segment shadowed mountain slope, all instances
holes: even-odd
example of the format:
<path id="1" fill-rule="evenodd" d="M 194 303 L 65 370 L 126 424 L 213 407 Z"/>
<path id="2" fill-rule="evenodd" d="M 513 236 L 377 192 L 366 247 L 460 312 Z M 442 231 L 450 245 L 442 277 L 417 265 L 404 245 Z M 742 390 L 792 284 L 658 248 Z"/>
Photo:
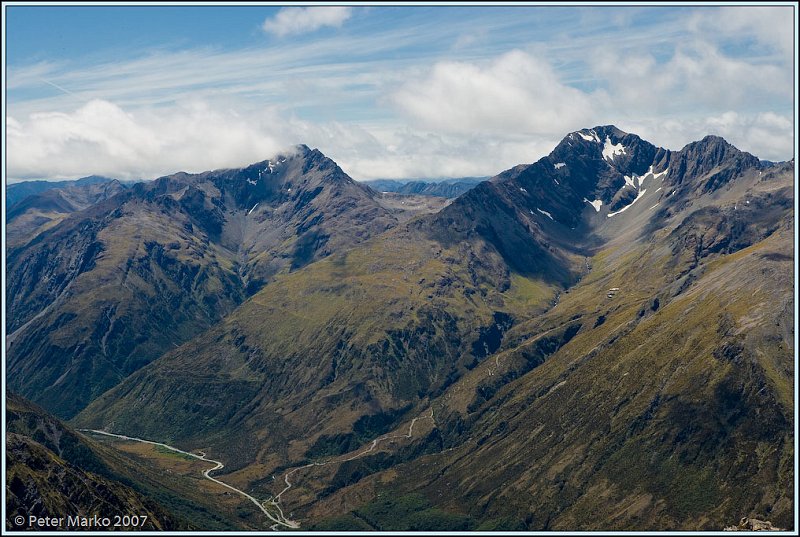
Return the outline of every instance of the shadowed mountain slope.
<path id="1" fill-rule="evenodd" d="M 116 473 L 104 458 L 104 449 L 75 432 L 36 406 L 9 392 L 6 402 L 7 419 L 6 448 L 6 500 L 7 524 L 12 524 L 14 517 L 21 515 L 26 523 L 19 525 L 14 523 L 6 529 L 52 529 L 27 525 L 30 516 L 43 517 L 107 517 L 113 522 L 115 517 L 136 515 L 139 520 L 146 520 L 140 529 L 159 530 L 177 530 L 191 528 L 187 522 L 168 512 L 163 506 L 121 481 L 127 478 Z M 88 527 L 67 527 L 65 521 L 58 529 L 93 529 Z"/>
<path id="2" fill-rule="evenodd" d="M 61 416 L 70 417 L 103 392 L 146 363 L 210 327 L 278 273 L 293 270 L 330 254 L 350 247 L 397 224 L 398 216 L 378 203 L 372 190 L 353 181 L 319 151 L 300 146 L 294 151 L 242 169 L 214 171 L 195 175 L 180 173 L 135 186 L 70 216 L 32 240 L 8 251 L 8 380 L 11 387 Z"/>

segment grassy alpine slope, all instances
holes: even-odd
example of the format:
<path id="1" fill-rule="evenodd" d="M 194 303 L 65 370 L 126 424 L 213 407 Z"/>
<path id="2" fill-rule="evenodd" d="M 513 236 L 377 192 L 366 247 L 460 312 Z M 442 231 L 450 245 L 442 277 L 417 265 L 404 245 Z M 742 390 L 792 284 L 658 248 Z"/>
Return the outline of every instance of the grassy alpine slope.
<path id="1" fill-rule="evenodd" d="M 793 225 L 790 168 L 765 174 L 739 198 L 717 199 L 720 209 L 666 222 L 663 227 L 636 242 L 614 241 L 591 258 L 591 272 L 546 314 L 509 330 L 503 348 L 431 403 L 437 417 L 437 432 L 422 440 L 417 452 L 433 452 L 414 461 L 377 466 L 364 460 L 358 471 L 348 470 L 355 481 L 305 508 L 319 528 L 363 528 L 366 512 L 377 508 L 383 498 L 417 494 L 455 516 L 469 516 L 472 529 L 720 529 L 743 516 L 771 519 L 778 527 L 791 527 L 793 512 L 793 312 L 792 265 Z M 411 529 L 414 520 L 393 521 L 392 529 Z"/>
<path id="2" fill-rule="evenodd" d="M 8 380 L 13 389 L 62 417 L 71 418 L 90 401 L 145 364 L 209 328 L 277 274 L 290 271 L 364 240 L 397 224 L 398 216 L 378 202 L 376 193 L 350 179 L 338 166 L 319 152 L 303 146 L 292 152 L 245 168 L 192 175 L 181 173 L 136 185 L 108 199 L 77 212 L 8 253 Z M 64 191 L 50 190 L 42 196 L 60 196 Z"/>
<path id="3" fill-rule="evenodd" d="M 293 474 L 294 484 L 281 498 L 282 507 L 306 527 L 481 529 L 718 529 L 751 514 L 787 527 L 792 511 L 792 280 L 792 164 L 769 167 L 712 136 L 676 152 L 662 150 L 611 126 L 571 133 L 550 155 L 530 166 L 517 167 L 469 191 L 435 215 L 416 218 L 349 251 L 337 253 L 290 274 L 281 275 L 209 331 L 140 370 L 97 399 L 74 422 L 187 447 L 201 445 L 226 462 L 227 480 L 263 498 L 280 493 L 286 471 L 312 461 L 340 461 Z M 403 435 L 412 420 L 433 409 L 433 418 L 408 438 L 384 443 L 361 458 L 337 455 L 362 453 L 380 435 Z M 386 513 L 406 513 L 390 523 Z M 628 151 L 608 152 L 621 143 Z"/>

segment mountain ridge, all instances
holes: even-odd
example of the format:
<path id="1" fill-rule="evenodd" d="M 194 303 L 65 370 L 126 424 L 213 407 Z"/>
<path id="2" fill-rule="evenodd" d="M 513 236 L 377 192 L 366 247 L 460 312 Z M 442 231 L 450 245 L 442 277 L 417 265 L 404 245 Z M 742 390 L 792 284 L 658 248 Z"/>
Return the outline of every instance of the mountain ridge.
<path id="1" fill-rule="evenodd" d="M 95 396 L 168 349 L 208 328 L 279 272 L 296 269 L 396 225 L 398 216 L 375 200 L 375 193 L 349 178 L 337 165 L 317 151 L 304 147 L 245 168 L 197 174 L 180 173 L 136 185 L 68 217 L 8 253 L 9 338 L 7 344 L 10 383 L 19 391 L 63 416 L 70 416 Z M 95 380 L 84 383 L 86 374 Z"/>
<path id="2" fill-rule="evenodd" d="M 568 133 L 550 154 L 532 164 L 515 166 L 474 187 L 439 210 L 398 222 L 367 186 L 359 187 L 321 153 L 290 162 L 270 159 L 242 169 L 170 176 L 120 195 L 153 215 L 184 215 L 179 227 L 200 234 L 196 252 L 216 259 L 222 275 L 269 274 L 263 283 L 249 290 L 242 279 L 226 311 L 100 393 L 84 398 L 88 406 L 74 409 L 72 424 L 166 442 L 188 450 L 201 447 L 226 464 L 226 481 L 259 498 L 272 498 L 307 528 L 416 529 L 421 516 L 441 529 L 595 529 L 599 519 L 613 529 L 718 529 L 746 514 L 788 527 L 794 499 L 785 485 L 791 476 L 792 331 L 785 318 L 794 309 L 787 269 L 793 242 L 793 164 L 769 166 L 713 136 L 671 152 L 609 125 Z M 272 273 L 249 256 L 267 242 L 235 257 L 246 270 L 222 262 L 246 234 L 250 220 L 296 223 L 295 241 Z M 368 226 L 356 240 L 335 244 L 312 222 L 322 176 L 334 184 L 325 194 L 351 210 Z M 161 268 L 174 266 L 174 249 L 166 239 L 144 249 Z M 106 200 L 94 209 L 98 215 L 134 209 Z M 39 245 L 69 231 L 63 223 L 32 241 Z M 44 329 L 58 319 L 45 313 L 32 324 Z M 164 286 L 189 274 L 180 269 L 161 279 Z M 18 367 L 32 352 L 14 344 Z M 303 237 L 309 253 L 297 256 L 296 244 Z M 27 348 L 43 339 L 28 331 Z M 94 345 L 108 345 L 109 339 L 96 336 Z M 65 268 L 83 266 L 77 256 Z M 82 236 L 92 246 L 99 234 Z M 171 290 L 175 301 L 186 291 Z"/>

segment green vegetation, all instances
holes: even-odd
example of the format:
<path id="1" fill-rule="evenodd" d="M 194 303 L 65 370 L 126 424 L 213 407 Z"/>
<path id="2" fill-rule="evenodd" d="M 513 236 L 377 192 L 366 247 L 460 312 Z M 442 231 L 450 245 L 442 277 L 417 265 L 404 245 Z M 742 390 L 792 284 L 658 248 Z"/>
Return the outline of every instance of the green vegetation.
<path id="1" fill-rule="evenodd" d="M 269 283 L 213 327 L 139 370 L 93 401 L 73 422 L 94 428 L 112 424 L 127 434 L 210 449 L 242 487 L 266 499 L 285 488 L 284 474 L 297 468 L 280 504 L 302 527 L 386 530 L 533 530 L 718 529 L 755 513 L 788 528 L 793 511 L 793 360 L 791 251 L 794 240 L 789 172 L 771 186 L 751 173 L 725 189 L 719 188 L 732 169 L 709 171 L 680 183 L 663 185 L 677 190 L 657 212 L 645 213 L 640 205 L 619 219 L 553 206 L 554 216 L 576 228 L 541 223 L 523 193 L 549 196 L 553 167 L 548 161 L 542 176 L 525 170 L 507 183 L 484 183 L 433 217 L 413 219 L 350 249 L 340 249 L 295 271 L 270 274 Z M 312 260 L 312 251 L 326 234 L 305 230 L 301 237 L 281 237 L 287 263 Z M 151 471 L 146 480 L 160 494 L 208 505 L 187 479 L 171 485 Z M 208 506 L 209 524 L 251 524 L 240 504 L 222 514 Z M 103 455 L 118 474 L 134 478 L 135 456 Z M 604 175 L 590 190 L 623 180 L 597 156 Z M 146 253 L 161 261 L 168 252 L 153 245 Z M 161 462 L 186 467 L 186 463 L 168 455 Z M 370 444 L 385 434 L 393 440 Z"/>
<path id="2" fill-rule="evenodd" d="M 379 531 L 462 531 L 474 529 L 474 521 L 468 516 L 462 514 L 454 513 L 435 507 L 421 494 L 409 494 L 398 496 L 382 493 L 376 499 L 354 512 L 355 516 Z"/>
<path id="3" fill-rule="evenodd" d="M 154 446 L 154 450 L 159 453 L 163 454 L 180 459 L 187 460 L 196 460 L 196 458 L 186 454 L 182 453 L 166 448 L 162 446 L 158 445 Z"/>

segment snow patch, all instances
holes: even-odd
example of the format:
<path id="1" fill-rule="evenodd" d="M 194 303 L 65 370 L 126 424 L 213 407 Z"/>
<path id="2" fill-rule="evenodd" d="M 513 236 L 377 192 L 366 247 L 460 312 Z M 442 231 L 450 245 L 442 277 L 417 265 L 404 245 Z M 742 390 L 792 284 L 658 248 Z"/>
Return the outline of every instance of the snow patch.
<path id="1" fill-rule="evenodd" d="M 612 144 L 609 136 L 607 136 L 605 142 L 604 147 L 602 153 L 604 159 L 608 160 L 613 161 L 615 156 L 619 155 L 626 154 L 624 146 L 620 143 Z"/>
<path id="2" fill-rule="evenodd" d="M 551 214 L 549 212 L 536 208 L 537 211 L 546 216 L 552 220 L 553 220 L 553 218 Z"/>
<path id="3" fill-rule="evenodd" d="M 248 212 L 247 215 L 250 215 L 256 208 L 259 204 L 260 203 L 256 203 Z"/>
<path id="4" fill-rule="evenodd" d="M 257 185 L 257 181 L 250 180 L 248 177 L 247 182 L 251 185 Z"/>
<path id="5" fill-rule="evenodd" d="M 628 205 L 618 211 L 611 213 L 608 214 L 607 217 L 611 217 L 621 213 L 623 212 L 629 208 L 634 204 L 645 194 L 646 190 L 647 189 L 642 189 L 638 194 L 636 198 Z"/>
<path id="6" fill-rule="evenodd" d="M 600 143 L 600 140 L 594 130 L 589 130 L 590 134 L 588 135 L 581 132 L 577 132 L 577 134 L 587 141 L 593 141 L 599 143 Z"/>
<path id="7" fill-rule="evenodd" d="M 634 173 L 630 176 L 624 175 L 625 185 L 634 188 L 639 188 L 640 190 L 645 180 L 652 179 L 654 180 L 660 178 L 663 182 L 663 178 L 667 173 L 669 169 L 665 169 L 663 172 L 655 173 L 653 170 L 653 165 L 650 165 L 649 169 L 644 175 L 640 176 Z"/>
<path id="8" fill-rule="evenodd" d="M 560 184 L 557 179 L 554 178 L 554 182 L 556 185 L 560 185 Z"/>
<path id="9" fill-rule="evenodd" d="M 661 203 L 656 203 L 656 204 L 652 206 L 647 210 L 651 210 L 658 206 Z"/>
<path id="10" fill-rule="evenodd" d="M 566 166 L 567 165 L 563 162 L 559 162 L 554 165 L 554 168 L 557 170 L 561 168 Z"/>
<path id="11" fill-rule="evenodd" d="M 528 193 L 526 189 L 521 187 L 520 186 L 520 191 L 526 193 Z"/>
<path id="12" fill-rule="evenodd" d="M 585 198 L 582 200 L 588 203 L 598 212 L 600 211 L 602 204 L 602 200 L 598 199 L 593 201 L 591 201 Z"/>
<path id="13" fill-rule="evenodd" d="M 661 191 L 662 189 L 662 187 L 659 187 L 655 192 Z"/>

